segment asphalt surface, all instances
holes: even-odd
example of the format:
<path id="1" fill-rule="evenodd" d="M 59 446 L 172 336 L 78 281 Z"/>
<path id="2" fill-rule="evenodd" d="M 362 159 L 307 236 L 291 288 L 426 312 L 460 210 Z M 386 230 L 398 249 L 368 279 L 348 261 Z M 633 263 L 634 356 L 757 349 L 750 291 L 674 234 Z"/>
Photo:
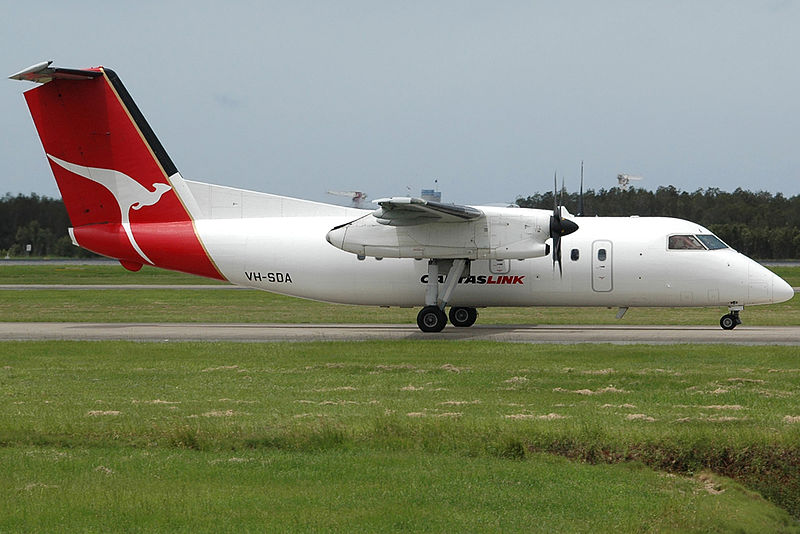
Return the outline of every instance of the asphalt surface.
<path id="1" fill-rule="evenodd" d="M 482 340 L 537 343 L 677 344 L 686 343 L 744 345 L 774 344 L 783 345 L 800 345 L 800 326 L 782 326 L 764 327 L 743 325 L 730 332 L 713 326 L 633 326 L 611 325 L 592 326 L 584 325 L 494 325 L 457 328 L 449 326 L 439 334 L 424 334 L 414 325 L 336 324 L 331 325 L 301 324 L 139 323 L 79 323 L 73 322 L 37 323 L 7 322 L 0 324 L 0 340 L 123 340 L 146 341 L 229 341 L 252 342 L 305 341 L 347 341 L 408 339 L 413 340 Z"/>

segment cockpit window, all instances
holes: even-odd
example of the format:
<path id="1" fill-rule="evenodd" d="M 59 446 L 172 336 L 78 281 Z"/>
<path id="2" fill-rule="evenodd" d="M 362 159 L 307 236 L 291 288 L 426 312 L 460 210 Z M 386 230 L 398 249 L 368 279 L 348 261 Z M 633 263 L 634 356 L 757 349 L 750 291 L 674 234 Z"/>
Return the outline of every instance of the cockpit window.
<path id="1" fill-rule="evenodd" d="M 710 250 L 715 250 L 720 249 L 729 248 L 725 243 L 716 236 L 712 234 L 698 234 L 696 237 Z"/>
<path id="2" fill-rule="evenodd" d="M 693 235 L 671 235 L 668 240 L 668 248 L 672 250 L 704 250 L 705 248 L 701 242 Z"/>

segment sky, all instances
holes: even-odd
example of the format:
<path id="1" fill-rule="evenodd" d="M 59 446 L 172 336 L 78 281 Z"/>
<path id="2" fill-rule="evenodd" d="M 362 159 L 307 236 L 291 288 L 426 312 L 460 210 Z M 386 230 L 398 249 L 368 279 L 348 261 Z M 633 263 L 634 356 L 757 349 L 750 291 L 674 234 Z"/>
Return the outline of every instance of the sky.
<path id="1" fill-rule="evenodd" d="M 445 202 L 476 204 L 505 202 L 551 189 L 554 172 L 575 192 L 584 160 L 586 188 L 613 188 L 620 172 L 644 177 L 635 185 L 650 189 L 670 185 L 689 191 L 704 188 L 764 190 L 789 196 L 800 194 L 800 0 L 715 1 L 441 1 L 213 1 L 57 2 L 5 0 L 0 23 L 0 63 L 7 76 L 44 59 L 63 67 L 107 66 L 117 72 L 183 176 L 188 179 L 333 203 L 348 200 L 327 195 L 326 190 L 362 190 L 372 199 L 419 194 L 421 188 L 438 187 Z M 32 83 L 7 80 L 0 83 L 2 127 L 0 192 L 59 196 L 22 95 Z"/>

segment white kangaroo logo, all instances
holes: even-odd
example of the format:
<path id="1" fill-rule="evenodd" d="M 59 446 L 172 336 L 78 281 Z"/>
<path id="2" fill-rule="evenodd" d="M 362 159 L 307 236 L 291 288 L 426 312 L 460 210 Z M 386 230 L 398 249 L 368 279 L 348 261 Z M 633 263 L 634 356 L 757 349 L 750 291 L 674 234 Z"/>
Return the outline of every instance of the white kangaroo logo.
<path id="1" fill-rule="evenodd" d="M 129 220 L 129 213 L 131 209 L 139 210 L 141 207 L 155 205 L 165 193 L 170 190 L 171 186 L 165 183 L 152 183 L 156 191 L 151 191 L 129 176 L 116 170 L 82 166 L 67 162 L 47 153 L 48 158 L 63 168 L 73 173 L 93 181 L 103 186 L 110 191 L 118 203 L 121 215 L 122 226 L 132 245 L 139 255 L 147 262 L 152 265 L 153 263 L 140 248 L 132 233 Z"/>

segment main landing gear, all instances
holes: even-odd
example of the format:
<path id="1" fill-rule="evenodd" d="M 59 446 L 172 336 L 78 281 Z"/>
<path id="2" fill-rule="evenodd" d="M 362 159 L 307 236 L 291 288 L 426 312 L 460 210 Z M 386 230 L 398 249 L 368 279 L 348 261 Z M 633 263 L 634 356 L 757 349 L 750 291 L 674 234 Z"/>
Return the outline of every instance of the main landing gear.
<path id="1" fill-rule="evenodd" d="M 729 308 L 730 312 L 726 315 L 722 316 L 719 322 L 722 329 L 727 330 L 732 330 L 738 325 L 742 323 L 739 314 L 743 307 L 741 306 L 733 306 Z"/>
<path id="2" fill-rule="evenodd" d="M 439 332 L 443 330 L 447 322 L 447 317 L 443 310 L 436 306 L 430 305 L 424 307 L 419 313 L 417 317 L 417 323 L 420 329 L 424 332 Z"/>
<path id="3" fill-rule="evenodd" d="M 443 330 L 447 322 L 448 318 L 444 311 L 437 306 L 430 305 L 423 308 L 419 313 L 417 317 L 417 323 L 420 329 L 424 332 L 439 332 Z M 470 327 L 475 323 L 478 313 L 476 309 L 471 307 L 451 307 L 449 313 L 449 321 L 456 327 Z"/>
<path id="4" fill-rule="evenodd" d="M 471 307 L 451 307 L 449 313 L 450 322 L 457 327 L 470 327 L 475 323 L 478 313 L 476 309 Z"/>
<path id="5" fill-rule="evenodd" d="M 425 300 L 426 305 L 419 313 L 417 317 L 417 324 L 422 332 L 439 332 L 443 330 L 447 322 L 448 318 L 444 310 L 457 283 L 467 267 L 467 260 L 462 259 L 454 260 L 428 260 L 428 279 Z M 449 313 L 450 322 L 457 327 L 468 327 L 473 325 L 477 318 L 477 309 L 470 307 L 451 307 Z M 449 267 L 447 275 L 440 293 L 439 289 L 439 267 Z"/>

